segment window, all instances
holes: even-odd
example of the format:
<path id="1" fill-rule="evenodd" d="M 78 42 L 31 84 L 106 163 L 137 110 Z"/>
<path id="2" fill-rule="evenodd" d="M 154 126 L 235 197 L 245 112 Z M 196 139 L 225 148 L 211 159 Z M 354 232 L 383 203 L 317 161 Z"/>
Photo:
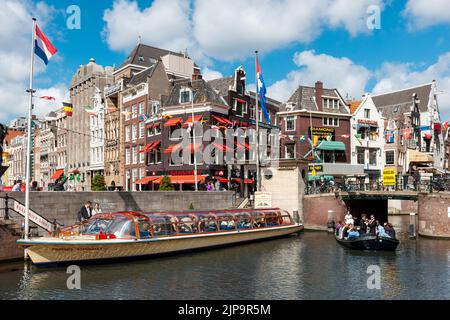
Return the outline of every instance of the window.
<path id="1" fill-rule="evenodd" d="M 377 164 L 377 151 L 378 153 L 377 149 L 369 149 L 369 164 L 372 166 L 376 166 Z"/>
<path id="2" fill-rule="evenodd" d="M 323 101 L 323 106 L 324 108 L 333 109 L 339 109 L 339 101 L 338 99 L 328 98 L 324 98 Z"/>
<path id="3" fill-rule="evenodd" d="M 154 127 L 152 126 L 148 128 L 147 129 L 147 137 L 149 137 L 153 135 L 154 131 Z"/>
<path id="4" fill-rule="evenodd" d="M 243 116 L 243 113 L 247 113 L 247 103 L 240 100 L 236 99 L 234 105 L 235 114 L 238 116 Z"/>
<path id="5" fill-rule="evenodd" d="M 161 134 L 161 125 L 159 124 L 155 124 L 154 127 L 154 133 L 155 135 L 160 134 Z"/>
<path id="6" fill-rule="evenodd" d="M 357 163 L 360 164 L 365 164 L 365 149 L 363 148 L 357 148 Z"/>
<path id="7" fill-rule="evenodd" d="M 394 165 L 395 163 L 395 151 L 387 151 L 385 152 L 386 160 L 385 158 L 386 162 L 386 165 Z"/>
<path id="8" fill-rule="evenodd" d="M 286 119 L 286 131 L 295 131 L 295 117 L 293 116 L 287 116 Z"/>
<path id="9" fill-rule="evenodd" d="M 132 126 L 132 139 L 133 141 L 137 139 L 137 133 L 138 135 L 137 129 L 137 125 L 135 124 L 133 125 Z"/>
<path id="10" fill-rule="evenodd" d="M 339 125 L 339 118 L 329 117 L 324 117 L 323 120 L 323 125 L 325 126 L 329 126 L 338 127 Z"/>
<path id="11" fill-rule="evenodd" d="M 139 138 L 144 138 L 145 134 L 145 124 L 144 122 L 140 122 L 139 125 Z"/>
<path id="12" fill-rule="evenodd" d="M 133 160 L 133 164 L 137 164 L 138 162 L 138 149 L 135 145 L 133 148 L 132 146 L 132 154 Z"/>
<path id="13" fill-rule="evenodd" d="M 364 109 L 364 117 L 367 119 L 371 118 L 370 117 L 370 109 Z"/>
<path id="14" fill-rule="evenodd" d="M 139 103 L 139 114 L 143 114 L 147 113 L 145 111 L 145 107 L 144 102 L 140 102 L 142 103 Z"/>
<path id="15" fill-rule="evenodd" d="M 131 179 L 132 187 L 132 191 L 136 191 L 136 186 L 138 186 L 134 183 L 138 178 L 138 168 L 137 170 L 136 168 L 132 170 L 132 175 Z"/>
<path id="16" fill-rule="evenodd" d="M 128 165 L 130 164 L 130 148 L 126 148 L 125 151 L 125 164 Z"/>
<path id="17" fill-rule="evenodd" d="M 295 144 L 290 144 L 285 146 L 285 158 L 288 159 L 295 159 Z"/>
<path id="18" fill-rule="evenodd" d="M 132 108 L 132 119 L 137 118 L 138 114 L 138 107 L 137 105 L 133 105 Z"/>
<path id="19" fill-rule="evenodd" d="M 126 126 L 125 129 L 125 142 L 126 142 L 130 141 L 131 137 L 131 128 L 130 126 Z"/>
<path id="20" fill-rule="evenodd" d="M 252 104 L 249 108 L 250 111 L 249 114 L 250 119 L 255 119 L 255 108 Z"/>
<path id="21" fill-rule="evenodd" d="M 155 115 L 159 113 L 160 109 L 160 102 L 158 101 L 152 101 L 152 115 Z"/>
<path id="22" fill-rule="evenodd" d="M 144 148 L 141 144 L 139 147 L 139 163 L 144 163 L 145 161 L 145 152 L 143 150 Z"/>
<path id="23" fill-rule="evenodd" d="M 192 93 L 190 89 L 186 88 L 180 90 L 180 103 L 186 103 L 191 102 L 191 93 Z"/>

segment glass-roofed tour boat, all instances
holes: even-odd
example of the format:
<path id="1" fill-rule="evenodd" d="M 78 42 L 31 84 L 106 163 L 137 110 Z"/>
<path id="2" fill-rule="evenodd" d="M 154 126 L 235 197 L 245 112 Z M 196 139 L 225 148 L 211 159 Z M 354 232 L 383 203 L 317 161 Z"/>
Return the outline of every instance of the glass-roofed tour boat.
<path id="1" fill-rule="evenodd" d="M 269 239 L 286 236 L 303 230 L 303 225 L 295 222 L 288 212 L 277 209 L 251 210 L 230 210 L 195 212 L 149 213 L 135 212 L 123 212 L 99 214 L 87 221 L 57 230 L 52 236 L 18 240 L 18 244 L 26 248 L 27 253 L 34 264 L 39 265 L 101 262 L 119 259 L 143 258 L 151 256 L 169 254 L 236 244 L 239 243 Z"/>

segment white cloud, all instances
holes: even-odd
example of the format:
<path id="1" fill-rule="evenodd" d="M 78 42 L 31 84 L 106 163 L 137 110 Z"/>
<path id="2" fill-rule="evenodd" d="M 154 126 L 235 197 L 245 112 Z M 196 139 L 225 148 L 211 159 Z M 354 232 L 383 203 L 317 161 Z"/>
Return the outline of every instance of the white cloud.
<path id="1" fill-rule="evenodd" d="M 403 13 L 407 18 L 409 23 L 410 28 L 415 29 L 420 29 L 439 24 L 446 23 L 450 23 L 450 10 L 447 9 L 449 4 L 448 0 L 429 0 L 425 1 L 421 0 L 409 0 L 407 4 Z"/>
<path id="2" fill-rule="evenodd" d="M 155 0 L 150 7 L 141 10 L 136 1 L 124 0 L 118 0 L 114 2 L 112 9 L 107 9 L 104 13 L 103 19 L 106 23 L 104 30 L 104 35 L 108 44 L 111 49 L 127 52 L 136 45 L 138 37 L 141 36 L 142 42 L 167 49 L 178 51 L 183 50 L 189 47 L 190 22 L 189 17 L 190 8 L 188 0 Z"/>
<path id="3" fill-rule="evenodd" d="M 208 81 L 215 79 L 222 78 L 223 76 L 223 74 L 218 71 L 210 69 L 207 67 L 206 67 L 202 69 L 202 75 L 205 80 Z"/>
<path id="4" fill-rule="evenodd" d="M 209 58 L 224 60 L 233 60 L 246 58 L 256 49 L 266 52 L 287 46 L 295 42 L 307 43 L 318 37 L 325 28 L 344 28 L 353 36 L 371 31 L 366 27 L 367 9 L 370 5 L 379 5 L 381 10 L 385 0 L 317 0 L 227 0 L 156 0 L 148 7 L 140 9 L 135 0 L 116 0 L 111 9 L 107 9 L 104 14 L 105 25 L 104 34 L 109 47 L 114 50 L 128 51 L 135 45 L 139 34 L 145 43 L 178 51 L 187 49 L 196 60 Z"/>
<path id="5" fill-rule="evenodd" d="M 324 54 L 317 54 L 312 50 L 295 53 L 294 60 L 299 69 L 292 71 L 283 79 L 275 83 L 268 88 L 268 96 L 275 98 L 285 102 L 300 85 L 314 86 L 315 82 L 320 80 L 324 83 L 324 87 L 329 88 L 337 88 L 345 98 L 347 94 L 351 97 L 359 98 L 364 92 L 366 85 L 371 77 L 370 71 L 363 66 L 356 64 L 348 58 L 338 58 Z"/>
<path id="6" fill-rule="evenodd" d="M 450 117 L 450 51 L 440 56 L 435 63 L 422 70 L 418 70 L 414 64 L 408 63 L 403 64 L 385 63 L 376 73 L 377 82 L 373 89 L 373 93 L 382 93 L 431 82 L 432 80 L 436 80 L 439 92 L 438 99 L 440 110 L 445 117 Z"/>
<path id="7" fill-rule="evenodd" d="M 0 48 L 0 91 L 2 96 L 0 100 L 0 122 L 7 122 L 15 117 L 26 115 L 27 111 L 28 102 L 26 90 L 28 87 L 29 71 L 30 67 L 31 31 L 32 22 L 30 12 L 33 12 L 41 28 L 44 28 L 51 21 L 55 11 L 54 7 L 48 5 L 43 2 L 34 3 L 29 0 L 3 0 L 0 12 L 0 43 L 8 43 Z M 68 90 L 62 85 L 57 85 L 50 88 L 37 89 L 37 96 L 43 92 L 47 92 L 56 97 L 62 97 L 64 90 Z M 43 105 L 41 101 L 36 101 L 36 107 L 35 112 L 41 116 L 44 112 L 48 112 L 47 104 Z M 36 59 L 35 68 L 35 79 L 44 69 L 44 64 L 38 59 Z"/>

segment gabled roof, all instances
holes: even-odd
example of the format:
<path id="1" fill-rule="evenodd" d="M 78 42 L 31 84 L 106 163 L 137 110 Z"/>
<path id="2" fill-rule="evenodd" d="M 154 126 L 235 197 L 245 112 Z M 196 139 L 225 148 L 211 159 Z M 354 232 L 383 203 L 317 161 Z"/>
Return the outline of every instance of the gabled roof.
<path id="1" fill-rule="evenodd" d="M 179 81 L 175 83 L 173 88 L 170 94 L 165 103 L 165 106 L 171 106 L 180 105 L 179 101 L 181 88 L 192 88 L 194 92 L 195 96 L 194 103 L 199 103 L 208 102 L 228 106 L 227 102 L 223 98 L 220 94 L 219 94 L 203 79 L 192 81 L 187 79 L 184 81 Z"/>
<path id="2" fill-rule="evenodd" d="M 283 112 L 286 108 L 286 104 L 294 104 L 293 110 L 300 110 L 305 109 L 309 111 L 319 111 L 317 105 L 315 101 L 315 97 L 316 91 L 315 87 L 303 86 L 299 86 L 297 89 L 289 99 L 288 102 L 281 107 Z M 323 96 L 333 97 L 341 100 L 345 103 L 337 89 L 331 89 L 323 88 Z M 349 109 L 345 106 L 341 105 L 339 110 L 328 110 L 331 112 L 341 113 L 345 114 L 349 114 Z"/>
<path id="3" fill-rule="evenodd" d="M 216 79 L 207 82 L 213 88 L 218 91 L 221 96 L 227 96 L 230 89 L 234 84 L 234 78 L 232 75 L 231 77 L 227 77 Z"/>
<path id="4" fill-rule="evenodd" d="M 270 104 L 278 108 L 279 110 L 280 106 L 281 108 L 282 102 L 276 100 L 268 97 L 266 95 L 266 101 Z M 256 97 L 256 92 L 250 91 L 248 93 L 251 98 L 255 99 Z"/>
<path id="5" fill-rule="evenodd" d="M 393 116 L 399 113 L 411 112 L 413 94 L 416 93 L 419 100 L 419 108 L 420 112 L 426 112 L 428 109 L 429 100 L 432 87 L 432 82 L 427 84 L 418 86 L 389 93 L 376 95 L 371 95 L 374 103 L 381 113 L 388 119 Z"/>
<path id="6" fill-rule="evenodd" d="M 348 102 L 350 109 L 351 114 L 355 114 L 361 104 L 362 101 L 351 101 L 349 102 Z"/>
<path id="7" fill-rule="evenodd" d="M 121 65 L 119 69 L 129 64 L 137 65 L 144 67 L 149 67 L 162 57 L 170 53 L 174 55 L 181 56 L 185 56 L 181 53 L 178 53 L 167 50 L 154 47 L 143 44 L 138 44 L 131 52 Z"/>
<path id="8" fill-rule="evenodd" d="M 129 86 L 134 86 L 143 83 L 147 82 L 148 77 L 152 77 L 151 76 L 156 68 L 156 64 L 153 64 L 148 68 L 134 75 L 133 76 L 128 83 Z"/>

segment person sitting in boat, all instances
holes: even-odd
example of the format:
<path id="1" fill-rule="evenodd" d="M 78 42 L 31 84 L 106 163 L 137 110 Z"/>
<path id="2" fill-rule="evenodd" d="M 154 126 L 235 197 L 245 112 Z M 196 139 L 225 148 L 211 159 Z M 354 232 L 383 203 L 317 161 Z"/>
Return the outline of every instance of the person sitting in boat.
<path id="1" fill-rule="evenodd" d="M 348 210 L 346 215 L 345 216 L 345 222 L 347 225 L 350 224 L 354 224 L 354 220 L 352 214 L 351 215 L 350 210 Z"/>
<path id="2" fill-rule="evenodd" d="M 350 225 L 349 228 L 348 234 L 347 238 L 350 240 L 355 239 L 360 237 L 360 235 L 358 231 L 356 229 L 354 225 Z"/>
<path id="3" fill-rule="evenodd" d="M 371 235 L 376 235 L 377 230 L 377 226 L 376 222 L 375 215 L 371 214 L 370 216 L 370 220 L 367 223 L 368 231 L 367 233 Z"/>
<path id="4" fill-rule="evenodd" d="M 338 236 L 339 236 L 340 232 L 340 230 L 343 226 L 342 222 L 343 221 L 339 220 L 337 225 L 336 226 L 335 231 L 335 235 Z"/>
<path id="5" fill-rule="evenodd" d="M 385 231 L 390 237 L 390 238 L 394 239 L 396 238 L 396 234 L 395 229 L 394 229 L 392 224 L 390 223 L 385 223 L 384 227 Z"/>
<path id="6" fill-rule="evenodd" d="M 377 219 L 376 222 L 376 226 L 377 224 L 376 231 L 376 235 L 379 237 L 383 237 L 390 238 L 390 236 L 386 233 L 384 228 Z"/>
<path id="7" fill-rule="evenodd" d="M 86 201 L 85 205 L 81 207 L 80 211 L 78 213 L 78 221 L 81 222 L 88 220 L 92 217 L 92 205 L 91 201 Z"/>
<path id="8" fill-rule="evenodd" d="M 342 239 L 346 238 L 348 235 L 349 225 L 344 225 L 340 230 L 339 238 Z"/>
<path id="9" fill-rule="evenodd" d="M 360 233 L 363 234 L 365 234 L 367 231 L 367 226 L 366 222 L 367 218 L 367 215 L 363 213 L 361 216 L 361 218 L 359 222 L 360 229 Z"/>

